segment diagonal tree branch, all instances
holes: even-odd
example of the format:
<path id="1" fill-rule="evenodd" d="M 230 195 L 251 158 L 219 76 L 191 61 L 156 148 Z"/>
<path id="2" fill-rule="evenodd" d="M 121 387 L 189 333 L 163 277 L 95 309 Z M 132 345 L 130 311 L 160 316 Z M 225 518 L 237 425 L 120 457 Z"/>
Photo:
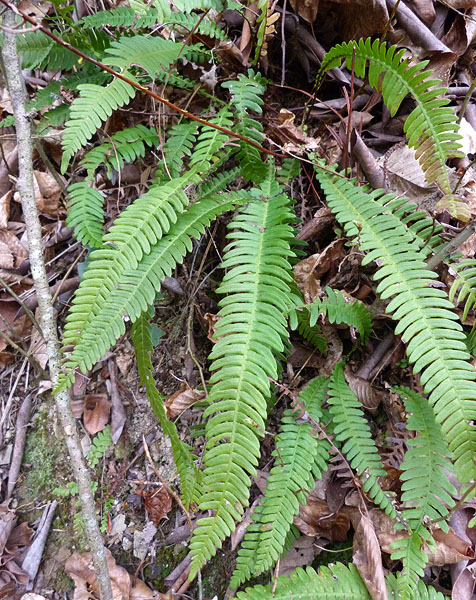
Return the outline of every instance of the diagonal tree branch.
<path id="1" fill-rule="evenodd" d="M 55 383 L 60 369 L 60 353 L 53 305 L 45 268 L 41 238 L 41 226 L 35 201 L 33 181 L 32 148 L 32 134 L 25 108 L 26 102 L 26 92 L 20 66 L 15 33 L 16 18 L 13 10 L 3 10 L 4 38 L 2 52 L 3 68 L 14 112 L 18 151 L 18 173 L 17 188 L 20 195 L 28 239 L 30 265 L 40 312 L 40 324 L 47 347 L 51 380 Z M 101 600 L 113 600 L 103 543 L 97 520 L 89 473 L 83 456 L 75 421 L 70 408 L 68 392 L 64 391 L 56 395 L 55 400 L 58 413 L 64 433 L 74 475 L 78 486 L 85 531 L 90 548 L 97 577 Z"/>

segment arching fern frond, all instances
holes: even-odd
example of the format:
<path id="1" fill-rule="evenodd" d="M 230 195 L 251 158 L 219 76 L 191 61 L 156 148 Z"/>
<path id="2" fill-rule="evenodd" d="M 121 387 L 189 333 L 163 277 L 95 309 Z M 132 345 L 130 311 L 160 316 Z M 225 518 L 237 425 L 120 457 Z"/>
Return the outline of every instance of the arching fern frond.
<path id="1" fill-rule="evenodd" d="M 212 38 L 224 41 L 228 39 L 227 35 L 219 25 L 207 17 L 194 12 L 190 13 L 184 13 L 176 12 L 167 21 L 167 26 L 171 27 L 180 33 L 188 35 L 192 31 L 206 36 Z"/>
<path id="2" fill-rule="evenodd" d="M 415 596 L 416 589 L 419 579 L 424 577 L 424 570 L 428 561 L 428 557 L 425 551 L 425 544 L 430 548 L 435 549 L 435 543 L 429 531 L 424 526 L 419 526 L 416 530 L 412 531 L 406 536 L 396 540 L 391 544 L 392 552 L 391 559 L 402 561 L 404 571 L 400 573 L 397 580 L 398 598 L 405 600 L 412 600 Z"/>
<path id="3" fill-rule="evenodd" d="M 338 290 L 334 290 L 330 287 L 326 287 L 327 298 L 318 297 L 310 304 L 304 304 L 293 307 L 289 314 L 290 320 L 290 325 L 292 329 L 298 328 L 300 322 L 298 312 L 309 312 L 309 327 L 314 327 L 320 315 L 326 316 L 331 324 L 335 323 L 339 324 L 344 323 L 356 329 L 361 334 L 362 342 L 365 345 L 371 332 L 372 326 L 371 318 L 369 310 L 363 303 L 357 300 L 350 301 Z"/>
<path id="4" fill-rule="evenodd" d="M 69 370 L 79 366 L 84 373 L 99 359 L 124 331 L 123 319 L 114 313 L 115 327 L 108 330 L 104 327 L 104 312 L 110 315 L 111 297 L 118 285 L 124 272 L 137 268 L 144 254 L 149 254 L 151 250 L 176 221 L 178 216 L 188 204 L 188 199 L 182 188 L 196 177 L 193 172 L 162 186 L 152 186 L 150 190 L 122 212 L 104 237 L 105 247 L 95 251 L 92 255 L 90 264 L 83 277 L 68 315 L 63 337 L 64 345 L 75 347 L 65 366 Z M 137 311 L 136 318 L 149 305 Z"/>
<path id="5" fill-rule="evenodd" d="M 353 68 L 357 76 L 363 77 L 367 74 L 370 85 L 381 92 L 385 103 L 393 116 L 397 111 L 406 95 L 411 94 L 416 103 L 416 107 L 405 121 L 404 130 L 407 136 L 409 146 L 416 149 L 416 155 L 429 183 L 437 183 L 444 193 L 451 196 L 452 192 L 445 164 L 448 158 L 462 155 L 458 141 L 461 137 L 458 132 L 458 127 L 455 112 L 448 106 L 449 100 L 443 97 L 446 88 L 438 87 L 441 81 L 437 79 L 431 79 L 432 71 L 424 70 L 429 61 L 412 64 L 406 59 L 402 59 L 406 49 L 397 50 L 397 46 L 389 47 L 378 39 L 373 41 L 369 38 L 337 45 L 326 54 L 317 79 L 321 79 L 326 71 L 337 66 L 344 58 L 348 68 Z"/>
<path id="6" fill-rule="evenodd" d="M 71 118 L 67 123 L 63 134 L 62 143 L 63 152 L 60 172 L 65 173 L 70 160 L 77 151 L 86 144 L 105 120 L 119 107 L 126 105 L 135 95 L 136 90 L 132 86 L 120 79 L 115 78 L 110 84 L 105 87 L 93 84 L 84 84 L 77 87 L 81 95 L 73 103 L 71 107 Z M 124 73 L 129 79 L 133 79 L 130 74 Z"/>
<path id="7" fill-rule="evenodd" d="M 103 225 L 104 221 L 103 206 L 104 199 L 100 192 L 89 185 L 87 181 L 82 181 L 68 186 L 67 195 L 67 203 L 68 213 L 66 221 L 67 226 L 74 228 L 74 236 L 84 245 L 99 248 L 103 246 Z"/>
<path id="8" fill-rule="evenodd" d="M 300 335 L 309 343 L 313 346 L 322 354 L 326 354 L 328 346 L 326 338 L 318 333 L 322 330 L 317 325 L 311 326 L 310 323 L 310 315 L 309 311 L 303 310 L 293 310 L 292 319 L 290 317 L 290 326 L 292 330 L 297 330 Z"/>
<path id="9" fill-rule="evenodd" d="M 330 384 L 328 401 L 330 406 L 329 411 L 333 418 L 332 427 L 336 440 L 342 444 L 342 451 L 363 483 L 363 489 L 382 509 L 394 519 L 396 515 L 396 511 L 388 496 L 383 492 L 377 478 L 387 475 L 381 461 L 367 421 L 363 412 L 362 405 L 345 381 L 343 363 L 339 363 L 335 368 Z"/>
<path id="10" fill-rule="evenodd" d="M 310 491 L 314 487 L 315 479 L 320 479 L 327 466 L 330 444 L 325 440 L 319 440 L 313 435 L 312 426 L 308 423 L 298 423 L 294 411 L 290 409 L 285 412 L 281 422 L 281 431 L 276 440 L 276 448 L 273 453 L 275 464 L 270 473 L 263 499 L 252 517 L 254 522 L 249 526 L 237 555 L 237 565 L 230 583 L 232 590 L 247 579 L 272 567 L 284 549 L 286 539 L 295 515 L 299 513 L 299 505 L 304 505 Z M 328 382 L 324 377 L 317 377 L 298 395 L 298 402 L 302 402 L 314 420 L 319 421 L 321 416 L 320 406 L 325 401 Z"/>
<path id="11" fill-rule="evenodd" d="M 266 90 L 266 81 L 260 74 L 256 74 L 250 69 L 247 76 L 239 74 L 237 80 L 223 82 L 222 87 L 230 91 L 232 98 L 232 104 L 236 111 L 238 122 L 235 128 L 238 133 L 261 144 L 264 139 L 262 123 L 250 117 L 250 111 L 261 115 L 263 102 L 262 96 Z M 259 150 L 246 142 L 239 141 L 240 149 L 237 155 L 239 160 L 243 175 L 246 179 L 258 183 L 266 176 L 266 166 L 261 159 Z"/>
<path id="12" fill-rule="evenodd" d="M 150 316 L 151 310 L 142 314 L 133 324 L 131 334 L 137 362 L 137 367 L 141 384 L 145 389 L 152 408 L 159 420 L 163 431 L 169 436 L 175 463 L 181 482 L 181 497 L 184 507 L 188 509 L 192 501 L 199 501 L 199 488 L 197 481 L 199 473 L 194 463 L 195 456 L 191 454 L 191 448 L 179 438 L 175 424 L 167 418 L 162 397 L 156 387 L 154 378 L 153 367 L 150 354 L 153 350 L 150 322 Z"/>
<path id="13" fill-rule="evenodd" d="M 65 344 L 77 342 L 74 350 L 66 362 L 67 377 L 62 379 L 62 386 L 69 383 L 68 373 L 77 364 L 83 369 L 97 361 L 117 340 L 125 332 L 124 315 L 128 315 L 132 322 L 151 306 L 162 281 L 192 248 L 192 239 L 200 236 L 213 219 L 222 213 L 231 210 L 234 206 L 249 199 L 245 192 L 231 198 L 227 195 L 202 200 L 194 204 L 171 226 L 167 234 L 151 246 L 149 252 L 137 263 L 130 262 L 129 255 L 118 250 L 107 252 L 100 250 L 93 253 L 91 265 L 84 275 L 68 317 L 65 336 Z M 160 196 L 162 203 L 183 200 L 168 196 L 169 186 L 162 186 L 153 193 Z M 154 221 L 146 216 L 145 223 L 152 227 Z M 164 212 L 171 211 L 170 205 L 165 203 Z"/>
<path id="14" fill-rule="evenodd" d="M 476 427 L 472 424 L 476 417 L 476 390 L 475 377 L 466 348 L 464 334 L 450 303 L 443 290 L 431 287 L 431 282 L 438 276 L 426 267 L 424 254 L 406 227 L 392 214 L 385 209 L 376 199 L 382 196 L 382 191 L 366 193 L 357 187 L 354 180 L 351 182 L 318 169 L 316 175 L 326 194 L 329 205 L 339 221 L 343 224 L 348 235 L 357 236 L 361 250 L 368 253 L 363 260 L 363 265 L 377 259 L 380 265 L 374 277 L 380 281 L 376 292 L 384 299 L 393 298 L 385 310 L 398 322 L 396 330 L 407 344 L 406 351 L 415 373 L 421 372 L 421 382 L 432 406 L 454 459 L 456 471 L 461 482 L 466 482 L 475 477 Z"/>
<path id="15" fill-rule="evenodd" d="M 97 146 L 87 153 L 81 161 L 80 166 L 86 168 L 88 172 L 88 178 L 93 178 L 94 172 L 103 162 L 107 165 L 109 174 L 113 170 L 118 171 L 123 168 L 126 162 L 132 162 L 139 157 L 145 157 L 146 146 L 158 146 L 160 142 L 155 129 L 138 124 L 137 126 L 119 131 L 111 136 L 110 141 Z"/>
<path id="16" fill-rule="evenodd" d="M 452 302 L 454 301 L 457 293 L 456 303 L 465 302 L 462 319 L 464 323 L 470 311 L 474 309 L 476 302 L 476 259 L 465 259 L 457 264 L 452 263 L 451 267 L 456 270 L 456 276 L 449 292 L 449 297 Z"/>
<path id="17" fill-rule="evenodd" d="M 205 411 L 207 443 L 204 456 L 203 493 L 199 509 L 214 511 L 214 515 L 200 520 L 193 534 L 190 546 L 192 555 L 191 577 L 214 554 L 223 541 L 235 529 L 235 521 L 240 519 L 249 498 L 250 476 L 255 475 L 260 453 L 259 438 L 263 435 L 270 389 L 269 377 L 277 378 L 276 354 L 284 350 L 284 341 L 289 338 L 284 315 L 292 279 L 289 259 L 293 254 L 290 245 L 294 231 L 289 224 L 293 219 L 289 199 L 283 194 L 274 178 L 274 167 L 270 165 L 267 177 L 260 190 L 253 189 L 254 200 L 232 220 L 228 236 L 231 241 L 225 250 L 223 267 L 228 270 L 217 292 L 228 295 L 220 301 L 220 317 L 215 328 L 216 343 L 210 355 L 212 376 L 210 382 L 212 386 L 209 396 L 210 404 Z"/>
<path id="18" fill-rule="evenodd" d="M 37 68 L 68 71 L 78 62 L 79 58 L 76 54 L 57 44 L 41 31 L 35 31 L 17 35 L 18 52 L 22 57 L 22 68 Z M 65 34 L 64 39 L 80 49 L 87 51 L 88 49 L 77 39 L 71 37 Z"/>

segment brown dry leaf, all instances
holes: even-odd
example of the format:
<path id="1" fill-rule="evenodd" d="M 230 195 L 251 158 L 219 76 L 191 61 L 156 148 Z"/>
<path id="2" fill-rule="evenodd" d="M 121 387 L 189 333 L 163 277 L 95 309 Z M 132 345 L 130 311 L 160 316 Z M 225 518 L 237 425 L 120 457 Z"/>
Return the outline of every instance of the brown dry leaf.
<path id="1" fill-rule="evenodd" d="M 276 136 L 280 139 L 286 150 L 291 152 L 302 153 L 302 147 L 304 146 L 307 151 L 317 150 L 319 146 L 319 142 L 317 139 L 309 137 L 294 123 L 296 115 L 283 107 L 279 112 L 277 124 L 272 129 Z"/>
<path id="2" fill-rule="evenodd" d="M 475 586 L 476 578 L 476 562 L 472 562 L 466 565 L 458 574 L 456 578 L 453 577 L 453 584 L 451 592 L 451 600 L 471 600 Z"/>
<path id="3" fill-rule="evenodd" d="M 376 392 L 368 381 L 354 374 L 347 364 L 344 372 L 346 381 L 349 386 L 363 406 L 371 415 L 376 415 L 378 407 L 381 401 L 381 397 Z"/>
<path id="4" fill-rule="evenodd" d="M 217 314 L 210 313 L 206 312 L 208 313 L 203 314 L 203 319 L 207 322 L 208 326 L 208 330 L 207 339 L 211 341 L 212 343 L 216 343 L 222 336 L 216 338 L 214 337 L 215 331 L 215 326 L 220 318 Z"/>
<path id="5" fill-rule="evenodd" d="M 380 546 L 374 528 L 372 521 L 369 517 L 362 515 L 356 528 L 353 541 L 353 562 L 357 568 L 373 600 L 388 600 L 388 597 L 382 561 L 382 556 Z"/>
<path id="6" fill-rule="evenodd" d="M 295 542 L 288 552 L 280 559 L 279 566 L 278 575 L 286 575 L 288 576 L 299 567 L 304 567 L 309 565 L 313 562 L 314 558 L 320 551 L 315 545 L 313 537 L 301 536 Z"/>
<path id="7" fill-rule="evenodd" d="M 299 512 L 298 516 L 294 517 L 294 523 L 304 535 L 324 537 L 330 541 L 345 541 L 350 527 L 350 519 L 344 512 L 340 511 L 336 513 L 331 511 L 323 500 L 311 495 L 308 499 L 305 506 L 301 506 Z"/>
<path id="8" fill-rule="evenodd" d="M 236 67 L 237 66 L 241 69 L 243 65 L 247 66 L 247 61 L 238 47 L 231 41 L 220 41 L 218 45 L 215 50 L 216 53 L 222 61 Z"/>
<path id="9" fill-rule="evenodd" d="M 205 392 L 201 390 L 193 389 L 189 386 L 187 382 L 184 382 L 180 390 L 170 396 L 164 403 L 167 415 L 170 418 L 174 418 L 182 414 L 189 407 L 205 398 Z"/>
<path id="10" fill-rule="evenodd" d="M 13 194 L 13 190 L 8 190 L 0 199 L 0 229 L 6 229 L 8 224 L 9 217 L 10 211 L 10 204 L 11 198 Z"/>
<path id="11" fill-rule="evenodd" d="M 306 303 L 311 303 L 319 294 L 321 288 L 320 284 L 320 280 L 329 270 L 335 261 L 340 258 L 344 243 L 344 239 L 339 239 L 332 242 L 323 252 L 315 254 L 301 261 L 293 267 L 295 281 L 299 288 L 302 292 Z"/>
<path id="12" fill-rule="evenodd" d="M 0 556 L 2 555 L 5 548 L 7 544 L 8 539 L 12 531 L 15 526 L 17 519 L 15 512 L 8 508 L 7 503 L 2 503 L 4 504 L 0 504 Z"/>
<path id="13" fill-rule="evenodd" d="M 441 41 L 453 51 L 458 56 L 463 55 L 475 39 L 476 29 L 476 24 L 473 22 L 476 15 L 475 3 L 473 3 L 466 15 L 460 14 L 456 14 L 453 22 L 448 32 L 442 37 Z"/>
<path id="14" fill-rule="evenodd" d="M 15 302 L 3 301 L 0 301 L 0 331 L 4 332 L 11 340 L 12 336 L 12 331 L 17 334 L 18 338 L 24 338 L 28 335 L 31 329 L 31 322 L 28 320 L 26 315 L 23 315 L 18 318 L 15 318 L 19 309 L 19 305 Z M 0 351 L 4 351 L 8 345 L 6 341 L 0 336 Z M 16 338 L 14 341 L 19 341 Z"/>
<path id="15" fill-rule="evenodd" d="M 28 255 L 27 248 L 23 245 L 12 231 L 5 229 L 0 229 L 0 269 L 17 269 Z"/>
<path id="16" fill-rule="evenodd" d="M 444 4 L 449 7 L 455 9 L 467 9 L 472 7 L 476 7 L 476 0 L 444 0 Z"/>
<path id="17" fill-rule="evenodd" d="M 435 8 L 433 0 L 410 0 L 409 4 L 413 10 L 417 15 L 428 27 L 432 24 L 434 20 L 436 15 Z"/>
<path id="18" fill-rule="evenodd" d="M 87 395 L 84 399 L 84 425 L 87 431 L 92 435 L 93 435 L 104 429 L 108 423 L 111 409 L 111 404 L 107 398 L 107 394 L 104 393 Z"/>
<path id="19" fill-rule="evenodd" d="M 17 7 L 30 16 L 36 18 L 42 18 L 46 16 L 49 10 L 53 6 L 52 2 L 44 0 L 22 0 Z"/>
<path id="20" fill-rule="evenodd" d="M 64 210 L 59 201 L 62 194 L 62 190 L 52 174 L 48 172 L 43 172 L 34 170 L 35 198 L 38 210 L 43 213 L 53 217 L 57 217 L 61 214 L 64 214 Z"/>
<path id="21" fill-rule="evenodd" d="M 322 0 L 320 4 L 320 17 L 325 18 L 328 11 L 332 11 L 339 27 L 339 32 L 346 42 L 353 39 L 365 38 L 369 36 L 381 33 L 384 31 L 389 18 L 386 2 L 385 0 Z"/>
<path id="22" fill-rule="evenodd" d="M 431 532 L 436 543 L 436 551 L 433 553 L 426 548 L 425 550 L 428 556 L 428 566 L 442 566 L 456 563 L 463 560 L 473 559 L 475 555 L 470 544 L 455 534 L 450 526 L 448 533 L 444 533 L 441 529 L 436 528 Z M 404 532 L 400 531 L 396 532 L 394 528 L 394 521 L 383 512 L 377 509 L 371 509 L 370 514 L 382 551 L 389 554 L 393 553 L 390 547 L 394 541 L 408 537 Z"/>
<path id="23" fill-rule="evenodd" d="M 98 600 L 99 596 L 97 582 L 93 565 L 90 553 L 75 553 L 65 562 L 65 571 L 72 578 L 75 585 L 73 600 Z M 150 600 L 164 597 L 155 595 L 145 583 L 137 581 L 135 585 L 137 591 L 133 591 L 131 576 L 123 567 L 117 565 L 109 550 L 105 548 L 106 553 L 107 563 L 111 581 L 113 600 Z"/>
<path id="24" fill-rule="evenodd" d="M 159 489 L 149 493 L 139 489 L 136 493 L 143 496 L 146 510 L 150 520 L 157 525 L 168 515 L 172 507 L 172 497 L 164 486 Z"/>
<path id="25" fill-rule="evenodd" d="M 319 7 L 319 0 L 290 0 L 291 5 L 294 11 L 302 18 L 309 23 L 313 23 L 316 19 Z"/>

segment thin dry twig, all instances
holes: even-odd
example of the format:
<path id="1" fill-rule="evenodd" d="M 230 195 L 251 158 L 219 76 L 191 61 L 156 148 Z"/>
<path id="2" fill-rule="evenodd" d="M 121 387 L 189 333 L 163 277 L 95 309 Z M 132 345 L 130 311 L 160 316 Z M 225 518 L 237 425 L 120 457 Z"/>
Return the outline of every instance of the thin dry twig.
<path id="1" fill-rule="evenodd" d="M 15 437 L 10 466 L 8 479 L 6 499 L 10 498 L 19 476 L 22 461 L 26 438 L 26 429 L 30 418 L 32 403 L 32 394 L 28 394 L 23 401 L 17 415 L 15 427 Z"/>

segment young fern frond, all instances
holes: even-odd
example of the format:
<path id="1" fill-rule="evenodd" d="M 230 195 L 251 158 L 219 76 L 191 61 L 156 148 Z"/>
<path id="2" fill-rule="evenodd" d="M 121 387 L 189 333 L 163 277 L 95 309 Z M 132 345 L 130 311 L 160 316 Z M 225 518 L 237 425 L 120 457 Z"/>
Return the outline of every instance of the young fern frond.
<path id="1" fill-rule="evenodd" d="M 453 302 L 455 299 L 457 293 L 456 303 L 465 302 L 462 319 L 463 323 L 465 321 L 470 311 L 474 309 L 476 302 L 476 259 L 465 259 L 457 264 L 451 264 L 451 267 L 456 270 L 457 274 L 449 292 L 449 299 Z"/>
<path id="2" fill-rule="evenodd" d="M 304 304 L 293 307 L 289 314 L 291 330 L 299 327 L 299 312 L 309 312 L 309 327 L 313 328 L 316 324 L 320 315 L 326 316 L 331 324 L 335 323 L 339 324 L 344 323 L 356 329 L 360 334 L 364 346 L 366 344 L 372 329 L 372 324 L 369 310 L 363 303 L 356 300 L 350 301 L 338 290 L 334 290 L 330 287 L 326 287 L 327 298 L 317 298 L 310 304 Z"/>
<path id="3" fill-rule="evenodd" d="M 256 74 L 250 69 L 247 76 L 240 74 L 237 80 L 224 82 L 221 87 L 230 90 L 233 105 L 235 109 L 238 121 L 235 128 L 238 133 L 261 144 L 264 139 L 262 124 L 249 116 L 249 112 L 252 111 L 258 114 L 262 114 L 262 107 L 263 103 L 262 96 L 266 90 L 266 81 L 260 74 Z M 243 141 L 239 141 L 240 149 L 237 155 L 239 160 L 243 175 L 247 180 L 259 183 L 266 175 L 266 166 L 261 160 L 259 149 Z"/>
<path id="4" fill-rule="evenodd" d="M 456 472 L 461 482 L 465 483 L 475 477 L 476 427 L 472 424 L 476 417 L 476 391 L 475 376 L 465 344 L 465 335 L 453 309 L 443 290 L 430 287 L 431 281 L 438 276 L 426 267 L 424 254 L 406 227 L 376 199 L 384 195 L 380 189 L 369 194 L 356 187 L 356 183 L 317 169 L 316 175 L 326 194 L 329 205 L 339 221 L 343 224 L 348 235 L 357 236 L 361 250 L 368 252 L 363 261 L 364 266 L 374 260 L 379 261 L 379 267 L 374 277 L 380 281 L 376 291 L 382 299 L 393 298 L 385 310 L 398 322 L 396 330 L 407 344 L 406 351 L 415 373 L 421 372 L 421 382 L 432 406 L 454 459 Z"/>
<path id="5" fill-rule="evenodd" d="M 79 57 L 75 54 L 57 44 L 41 31 L 34 31 L 23 34 L 19 34 L 17 39 L 18 51 L 22 58 L 22 67 L 30 69 L 39 68 L 53 70 L 53 71 L 60 70 L 66 71 L 70 70 L 77 64 Z M 71 36 L 64 35 L 64 39 L 81 50 L 86 51 L 91 49 L 83 45 L 81 41 Z"/>
<path id="6" fill-rule="evenodd" d="M 199 169 L 206 168 L 210 168 L 210 156 L 213 155 L 214 162 L 218 162 L 223 152 L 229 152 L 225 146 L 230 139 L 229 136 L 214 128 L 204 125 L 200 126 L 200 132 L 192 154 L 190 160 L 190 165 L 200 165 Z M 229 129 L 234 127 L 231 112 L 225 107 L 219 111 L 216 117 L 207 120 L 212 124 Z"/>
<path id="7" fill-rule="evenodd" d="M 74 235 L 83 245 L 98 248 L 103 246 L 102 238 L 104 233 L 103 228 L 104 219 L 103 206 L 104 199 L 100 192 L 89 185 L 88 181 L 82 181 L 73 184 L 68 187 L 67 194 L 67 203 L 68 213 L 66 221 L 67 226 L 74 228 Z"/>
<path id="8" fill-rule="evenodd" d="M 260 453 L 259 438 L 263 435 L 267 412 L 267 401 L 270 395 L 270 377 L 276 378 L 278 374 L 275 356 L 284 350 L 284 342 L 288 337 L 284 312 L 289 301 L 290 285 L 292 281 L 290 259 L 293 255 L 290 245 L 293 238 L 293 230 L 289 223 L 294 221 L 289 199 L 283 194 L 274 178 L 274 165 L 269 165 L 267 178 L 259 190 L 252 189 L 253 201 L 232 220 L 228 237 L 231 241 L 225 250 L 223 268 L 229 268 L 217 292 L 228 295 L 220 301 L 221 308 L 215 330 L 217 341 L 210 355 L 212 376 L 210 382 L 212 386 L 209 396 L 210 404 L 205 411 L 207 443 L 204 456 L 203 491 L 199 509 L 215 511 L 213 515 L 200 520 L 193 534 L 190 546 L 192 555 L 191 578 L 216 551 L 223 541 L 235 529 L 235 521 L 240 519 L 249 498 L 250 476 L 255 475 Z"/>
<path id="9" fill-rule="evenodd" d="M 158 391 L 155 384 L 152 361 L 150 355 L 153 350 L 150 322 L 150 310 L 141 314 L 133 324 L 131 334 L 135 352 L 139 376 L 141 385 L 145 388 L 147 396 L 153 410 L 160 422 L 163 432 L 169 436 L 175 463 L 181 482 L 181 498 L 185 508 L 189 508 L 192 501 L 199 501 L 199 486 L 197 486 L 198 471 L 193 461 L 195 457 L 191 452 L 191 448 L 179 438 L 175 424 L 167 418 L 162 396 Z"/>
<path id="10" fill-rule="evenodd" d="M 401 499 L 405 504 L 402 516 L 410 531 L 410 537 L 398 540 L 392 544 L 393 551 L 392 560 L 402 560 L 404 571 L 399 580 L 403 598 L 411 599 L 418 579 L 422 576 L 427 560 L 423 545 L 434 546 L 431 534 L 426 528 L 425 519 L 438 520 L 440 527 L 447 533 L 448 527 L 445 521 L 440 519 L 446 516 L 455 503 L 451 494 L 456 494 L 456 490 L 449 480 L 447 475 L 452 469 L 447 446 L 441 434 L 441 428 L 435 421 L 435 415 L 425 398 L 410 389 L 400 387 L 394 389 L 404 400 L 406 411 L 409 415 L 406 429 L 418 432 L 418 436 L 406 442 L 409 447 L 400 468 L 403 472 L 399 479 L 403 482 Z M 403 529 L 403 525 L 397 524 L 395 529 Z"/>
<path id="11" fill-rule="evenodd" d="M 369 38 L 337 45 L 325 55 L 317 80 L 321 80 L 325 72 L 338 66 L 344 58 L 348 68 L 353 68 L 357 76 L 363 77 L 367 74 L 370 85 L 381 92 L 385 103 L 394 116 L 405 97 L 410 93 L 417 105 L 405 121 L 404 130 L 407 136 L 409 146 L 416 149 L 416 155 L 429 183 L 436 183 L 454 204 L 454 211 L 464 210 L 464 204 L 454 199 L 445 163 L 448 158 L 463 156 L 458 142 L 461 138 L 458 132 L 458 125 L 454 111 L 448 107 L 449 100 L 443 97 L 446 88 L 438 87 L 441 81 L 437 79 L 431 79 L 432 71 L 424 70 L 429 61 L 412 64 L 406 59 L 402 59 L 406 49 L 397 50 L 397 46 L 389 47 L 378 39 L 373 41 Z M 470 212 L 466 206 L 465 214 Z"/>
<path id="12" fill-rule="evenodd" d="M 247 579 L 272 567 L 283 551 L 294 516 L 298 514 L 300 505 L 304 505 L 310 491 L 314 487 L 315 479 L 320 479 L 327 466 L 330 444 L 325 440 L 319 440 L 313 435 L 312 426 L 308 423 L 297 423 L 295 411 L 290 409 L 285 412 L 281 422 L 281 431 L 276 440 L 276 448 L 273 454 L 275 458 L 275 465 L 270 472 L 263 500 L 253 515 L 253 522 L 248 528 L 238 553 L 236 568 L 230 583 L 232 590 Z M 317 377 L 298 395 L 298 402 L 302 402 L 314 420 L 319 421 L 321 416 L 320 406 L 325 401 L 328 382 L 324 377 Z"/>
<path id="13" fill-rule="evenodd" d="M 120 79 L 115 78 L 110 84 L 105 87 L 93 84 L 83 84 L 79 86 L 80 96 L 73 103 L 71 107 L 71 118 L 67 123 L 63 134 L 62 143 L 63 152 L 61 166 L 61 173 L 65 172 L 71 159 L 80 148 L 84 147 L 104 121 L 119 107 L 126 106 L 135 95 L 136 90 L 131 85 Z M 127 72 L 123 74 L 133 81 L 132 75 Z"/>
<path id="14" fill-rule="evenodd" d="M 310 315 L 309 311 L 297 310 L 293 310 L 292 321 L 290 317 L 290 328 L 293 330 L 297 330 L 300 335 L 310 344 L 316 348 L 321 354 L 326 354 L 328 347 L 327 340 L 323 335 L 319 335 L 320 329 L 317 325 L 311 326 L 310 323 Z"/>
<path id="15" fill-rule="evenodd" d="M 97 146 L 88 152 L 80 162 L 80 166 L 87 169 L 89 179 L 94 178 L 94 172 L 102 163 L 106 164 L 110 175 L 111 170 L 120 171 L 126 162 L 132 162 L 139 157 L 145 157 L 146 146 L 158 146 L 160 142 L 155 129 L 149 128 L 139 124 L 137 126 L 119 131 L 112 135 L 109 141 Z"/>
<path id="16" fill-rule="evenodd" d="M 355 469 L 363 484 L 363 489 L 391 518 L 396 518 L 395 508 L 387 495 L 383 492 L 377 479 L 380 476 L 387 476 L 381 461 L 367 421 L 363 412 L 362 405 L 345 381 L 343 363 L 339 363 L 335 368 L 330 382 L 328 402 L 330 406 L 329 411 L 333 418 L 332 427 L 336 440 L 342 444 L 342 451 L 348 460 L 352 469 Z"/>

